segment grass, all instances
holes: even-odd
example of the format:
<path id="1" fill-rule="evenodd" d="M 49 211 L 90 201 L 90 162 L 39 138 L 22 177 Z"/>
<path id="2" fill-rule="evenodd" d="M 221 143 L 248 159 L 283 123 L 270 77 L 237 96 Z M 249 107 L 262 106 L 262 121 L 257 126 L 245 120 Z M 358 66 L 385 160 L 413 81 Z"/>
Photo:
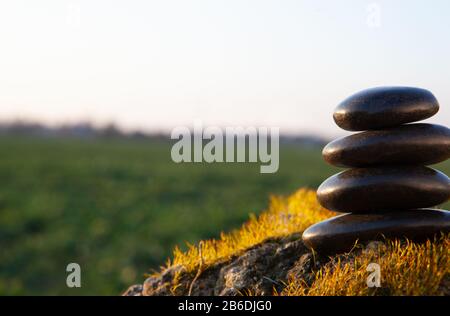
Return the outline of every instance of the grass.
<path id="1" fill-rule="evenodd" d="M 317 219 L 312 198 L 301 199 L 291 198 L 286 207 L 293 211 L 293 216 L 287 216 L 275 227 L 256 230 L 256 216 L 267 206 L 270 195 L 284 195 L 303 187 L 316 188 L 324 179 L 338 170 L 326 165 L 321 158 L 320 150 L 286 146 L 281 146 L 279 171 L 274 174 L 259 174 L 259 164 L 237 163 L 209 164 L 175 164 L 170 160 L 170 143 L 152 141 L 43 139 L 24 137 L 0 137 L 0 294 L 61 295 L 121 294 L 129 285 L 142 281 L 144 272 L 150 273 L 164 263 L 176 245 L 180 247 L 173 260 L 195 268 L 195 259 L 190 259 L 189 250 L 195 254 L 194 248 L 186 246 L 185 241 L 194 244 L 203 239 L 220 239 L 220 232 L 234 229 L 247 219 L 249 213 L 257 214 L 245 232 L 241 232 L 225 241 L 207 261 L 226 256 L 262 239 L 269 233 L 274 235 L 302 229 Z M 81 264 L 82 286 L 79 290 L 66 288 L 66 265 L 72 262 Z M 309 204 L 311 218 L 296 219 L 296 212 L 307 209 Z M 274 203 L 286 204 L 286 200 L 274 197 L 270 209 L 276 208 Z M 439 168 L 449 173 L 450 163 L 444 163 Z"/>
<path id="2" fill-rule="evenodd" d="M 115 295 L 142 279 L 142 275 L 161 266 L 177 244 L 185 251 L 185 242 L 194 243 L 202 239 L 218 237 L 221 230 L 228 230 L 240 226 L 250 212 L 258 213 L 266 207 L 270 194 L 287 194 L 302 186 L 317 187 L 323 179 L 337 170 L 324 164 L 320 156 L 320 150 L 285 147 L 281 148 L 279 172 L 272 174 L 259 174 L 259 164 L 237 163 L 209 164 L 174 164 L 170 158 L 170 144 L 156 141 L 94 140 L 45 139 L 21 137 L 0 137 L 0 285 L 0 294 L 74 295 L 107 294 Z M 66 265 L 71 262 L 80 263 L 82 271 L 82 286 L 79 290 L 66 288 Z"/>

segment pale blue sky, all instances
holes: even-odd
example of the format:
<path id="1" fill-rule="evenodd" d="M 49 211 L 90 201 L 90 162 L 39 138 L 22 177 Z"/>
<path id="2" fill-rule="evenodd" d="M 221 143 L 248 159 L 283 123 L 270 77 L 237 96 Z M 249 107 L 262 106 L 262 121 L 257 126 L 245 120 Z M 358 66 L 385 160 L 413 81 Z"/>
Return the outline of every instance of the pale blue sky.
<path id="1" fill-rule="evenodd" d="M 317 132 L 329 135 L 341 133 L 332 120 L 332 112 L 337 103 L 352 93 L 365 88 L 382 85 L 411 85 L 430 89 L 440 101 L 442 110 L 430 121 L 447 125 L 450 121 L 450 1 L 367 1 L 207 0 L 200 1 L 188 0 L 121 0 L 46 0 L 34 1 L 15 0 L 0 2 L 0 119 L 37 119 L 53 123 L 88 119 L 100 123 L 115 121 L 125 128 L 166 129 L 179 125 L 191 125 L 194 119 L 201 119 L 207 124 L 280 126 L 282 131 Z M 379 27 L 372 23 L 370 4 L 376 4 L 380 10 Z"/>

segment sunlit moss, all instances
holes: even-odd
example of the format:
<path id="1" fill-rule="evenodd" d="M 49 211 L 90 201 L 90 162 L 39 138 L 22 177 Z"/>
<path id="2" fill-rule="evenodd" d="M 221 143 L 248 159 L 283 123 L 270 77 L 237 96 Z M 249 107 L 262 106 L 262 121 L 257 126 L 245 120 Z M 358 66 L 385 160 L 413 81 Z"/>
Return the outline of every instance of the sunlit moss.
<path id="1" fill-rule="evenodd" d="M 376 249 L 368 249 L 355 255 L 350 254 L 347 258 L 328 264 L 317 272 L 313 283 L 309 286 L 301 280 L 293 278 L 289 280 L 281 295 L 295 296 L 300 295 L 417 295 L 442 295 L 444 290 L 440 288 L 445 277 L 450 276 L 449 253 L 450 239 L 447 235 L 432 242 L 428 241 L 423 244 L 417 244 L 407 241 L 402 243 L 396 240 L 377 245 Z M 370 263 L 376 263 L 380 265 L 381 279 L 381 287 L 370 288 L 365 284 L 368 273 L 366 269 Z"/>
<path id="2" fill-rule="evenodd" d="M 443 294 L 442 285 L 444 278 L 448 279 L 450 271 L 449 252 L 450 239 L 449 235 L 444 235 L 434 241 L 418 244 L 408 241 L 402 242 L 395 240 L 377 244 L 375 248 L 370 248 L 337 257 L 315 272 L 315 277 L 311 285 L 300 278 L 289 278 L 283 290 L 273 294 L 280 295 L 434 295 Z M 166 266 L 177 265 L 182 265 L 185 272 L 196 272 L 218 262 L 226 260 L 240 253 L 246 249 L 269 238 L 286 236 L 295 233 L 300 233 L 310 225 L 336 215 L 318 205 L 315 192 L 307 189 L 301 189 L 287 198 L 272 196 L 268 210 L 257 217 L 253 216 L 238 230 L 228 233 L 222 233 L 219 239 L 205 240 L 196 245 L 188 245 L 188 250 L 184 252 L 177 247 L 174 251 L 173 260 L 168 262 Z M 366 279 L 368 275 L 366 268 L 372 262 L 380 264 L 382 274 L 381 288 L 369 288 L 366 284 Z"/>
<path id="3" fill-rule="evenodd" d="M 177 247 L 174 252 L 174 258 L 172 262 L 168 262 L 169 265 L 183 265 L 187 271 L 191 271 L 196 270 L 202 259 L 204 265 L 209 265 L 221 260 L 225 260 L 252 246 L 261 242 L 268 238 L 279 237 L 302 231 L 313 223 L 323 220 L 335 214 L 323 208 L 317 203 L 315 192 L 307 189 L 300 189 L 290 197 L 284 198 L 272 195 L 269 209 L 257 217 L 251 215 L 250 220 L 239 229 L 230 233 L 222 233 L 219 239 L 206 240 L 197 246 L 192 245 L 188 245 L 188 250 L 184 253 Z"/>

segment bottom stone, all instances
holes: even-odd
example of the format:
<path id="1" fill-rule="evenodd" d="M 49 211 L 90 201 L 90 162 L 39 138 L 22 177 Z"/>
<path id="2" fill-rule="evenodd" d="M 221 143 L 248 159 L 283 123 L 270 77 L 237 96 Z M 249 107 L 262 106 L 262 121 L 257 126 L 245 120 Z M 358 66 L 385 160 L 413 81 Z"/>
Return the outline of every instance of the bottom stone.
<path id="1" fill-rule="evenodd" d="M 425 209 L 414 210 L 391 213 L 373 214 L 345 214 L 337 216 L 311 226 L 305 230 L 302 237 L 306 246 L 313 249 L 318 253 L 326 255 L 350 251 L 357 240 L 361 242 L 386 238 L 407 238 L 413 241 L 421 242 L 441 232 L 446 233 L 450 232 L 450 212 L 445 210 Z"/>

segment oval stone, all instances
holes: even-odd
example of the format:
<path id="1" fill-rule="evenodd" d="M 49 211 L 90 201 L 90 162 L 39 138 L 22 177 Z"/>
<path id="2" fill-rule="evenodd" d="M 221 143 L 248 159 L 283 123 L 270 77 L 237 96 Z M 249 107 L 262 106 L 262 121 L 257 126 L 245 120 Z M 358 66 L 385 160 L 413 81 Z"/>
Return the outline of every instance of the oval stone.
<path id="1" fill-rule="evenodd" d="M 411 209 L 435 206 L 447 201 L 450 196 L 450 179 L 444 174 L 431 168 L 421 166 L 415 167 L 400 167 L 356 168 L 347 170 L 330 177 L 321 184 L 317 191 L 317 198 L 321 205 L 330 210 L 347 213 L 364 213 L 394 210 Z"/>
<path id="2" fill-rule="evenodd" d="M 393 128 L 382 130 L 368 131 L 355 134 L 335 140 L 326 145 L 322 152 L 324 159 L 330 164 L 341 167 L 361 167 L 389 165 L 403 165 L 407 164 L 426 165 L 437 163 L 450 158 L 450 129 L 444 126 L 429 124 L 408 124 Z"/>
<path id="3" fill-rule="evenodd" d="M 374 240 L 393 239 L 398 239 L 407 238 L 413 241 L 419 242 L 427 239 L 431 239 L 442 232 L 446 233 L 450 232 L 450 212 L 442 210 L 421 209 L 419 210 L 411 210 L 399 212 L 386 213 L 381 215 L 373 214 L 345 214 L 338 216 L 332 218 L 309 227 L 303 234 L 302 238 L 306 246 L 315 250 L 316 252 L 327 255 L 350 251 L 354 246 L 356 242 L 361 243 Z"/>
<path id="4" fill-rule="evenodd" d="M 438 101 L 430 91 L 424 89 L 408 87 L 379 87 L 361 91 L 349 97 L 339 104 L 335 110 L 333 117 L 337 125 L 345 130 L 356 131 L 379 129 L 397 126 L 403 124 L 422 120 L 430 117 L 437 113 L 439 109 Z"/>

